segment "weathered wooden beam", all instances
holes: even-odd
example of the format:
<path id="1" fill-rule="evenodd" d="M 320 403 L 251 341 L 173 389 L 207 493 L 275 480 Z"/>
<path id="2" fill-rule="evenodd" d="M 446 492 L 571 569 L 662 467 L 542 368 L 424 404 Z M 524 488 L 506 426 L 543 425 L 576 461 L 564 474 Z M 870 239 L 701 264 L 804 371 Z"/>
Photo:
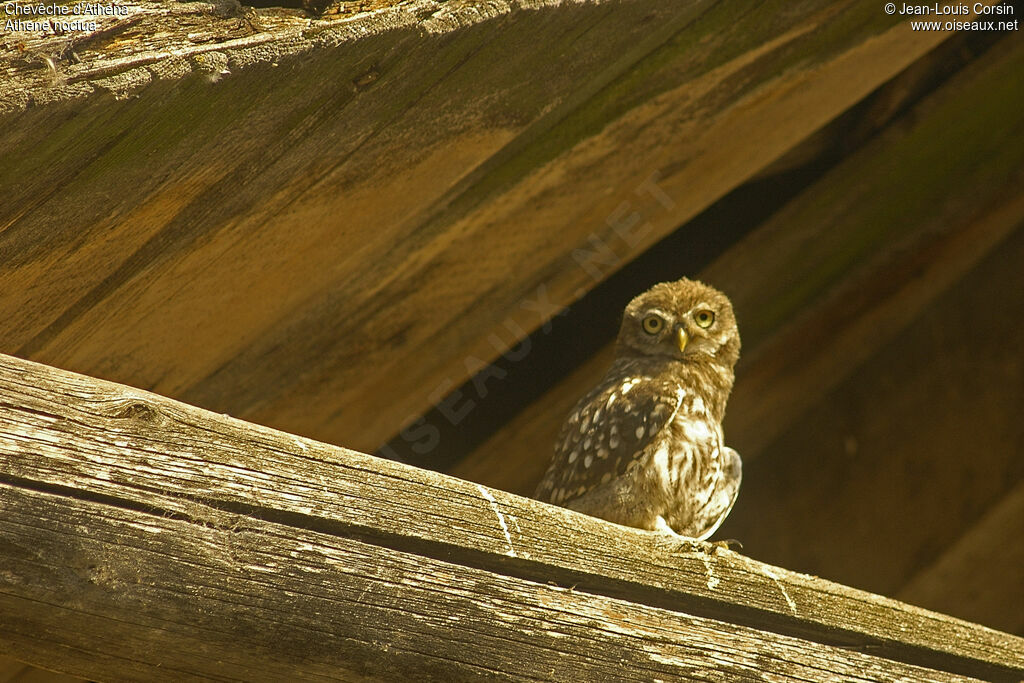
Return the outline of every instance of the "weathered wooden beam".
<path id="1" fill-rule="evenodd" d="M 6 266 L 0 273 L 0 347 L 27 357 L 107 377 L 294 431 L 371 451 L 499 351 L 492 339 L 511 345 L 639 252 L 767 165 L 947 37 L 943 32 L 911 31 L 907 21 L 860 0 L 689 1 L 653 0 L 479 2 L 418 0 L 354 16 L 317 19 L 278 10 L 230 12 L 227 4 L 124 1 L 131 16 L 101 20 L 99 31 L 4 44 L 0 149 L 15 150 L 0 167 L 0 246 Z M 610 251 L 581 265 L 573 253 L 595 253 L 602 244 Z"/>
<path id="2" fill-rule="evenodd" d="M 1014 143 L 1021 139 L 1019 112 L 1024 105 L 1024 43 L 1007 39 L 960 73 L 867 145 L 817 182 L 698 275 L 731 295 L 745 345 L 725 423 L 726 437 L 749 463 L 811 406 L 916 319 L 917 315 L 1012 234 L 1024 220 L 1024 145 Z M 530 492 L 542 473 L 562 420 L 579 397 L 600 378 L 612 360 L 610 345 L 509 422 L 451 473 L 486 484 L 500 482 L 512 492 Z"/>
<path id="3" fill-rule="evenodd" d="M 191 520 L 168 518 L 112 505 L 0 484 L 4 505 L 8 566 L 21 577 L 18 596 L 0 595 L 5 621 L 3 636 L 20 656 L 56 659 L 85 674 L 113 680 L 199 680 L 210 677 L 252 681 L 373 679 L 378 680 L 472 680 L 503 676 L 564 681 L 676 679 L 771 675 L 793 682 L 827 674 L 873 680 L 959 681 L 967 679 L 803 640 L 575 590 L 520 579 L 285 524 L 270 523 L 194 504 Z"/>
<path id="4" fill-rule="evenodd" d="M 502 492 L 217 415 L 146 392 L 0 355 L 0 651 L 76 673 L 110 680 L 279 679 L 283 675 L 310 680 L 362 677 L 447 679 L 503 676 L 568 680 L 776 675 L 787 681 L 833 675 L 871 680 L 960 680 L 960 675 L 1012 681 L 1024 673 L 1024 639 L 757 562 L 741 555 L 629 529 Z"/>

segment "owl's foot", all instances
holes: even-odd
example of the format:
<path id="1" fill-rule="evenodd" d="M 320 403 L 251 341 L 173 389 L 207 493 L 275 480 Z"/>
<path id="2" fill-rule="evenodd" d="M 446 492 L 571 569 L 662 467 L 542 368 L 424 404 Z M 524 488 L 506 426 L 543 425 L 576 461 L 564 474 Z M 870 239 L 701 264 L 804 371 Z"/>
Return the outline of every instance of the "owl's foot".
<path id="1" fill-rule="evenodd" d="M 709 542 L 700 539 L 682 535 L 674 531 L 660 515 L 656 520 L 653 532 L 660 535 L 674 545 L 682 546 L 685 552 L 701 552 L 707 554 L 714 554 L 722 550 L 735 551 L 743 548 L 743 544 L 737 539 L 727 539 Z"/>
<path id="2" fill-rule="evenodd" d="M 726 539 L 711 542 L 712 552 L 713 553 L 720 549 L 728 550 L 731 551 L 743 549 L 743 545 L 738 539 Z"/>
<path id="3" fill-rule="evenodd" d="M 661 516 L 657 516 L 655 523 L 655 528 L 651 531 L 658 535 L 670 544 L 674 550 L 681 550 L 685 553 L 700 552 L 705 547 L 705 543 L 695 538 L 679 534 L 673 530 Z M 671 554 L 681 554 L 676 552 Z"/>

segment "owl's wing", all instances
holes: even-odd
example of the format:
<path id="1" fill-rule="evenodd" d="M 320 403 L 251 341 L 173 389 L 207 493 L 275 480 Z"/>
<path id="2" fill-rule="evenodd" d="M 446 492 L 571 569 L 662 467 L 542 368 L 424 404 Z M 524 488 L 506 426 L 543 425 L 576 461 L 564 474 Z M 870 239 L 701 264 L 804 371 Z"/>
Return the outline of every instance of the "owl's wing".
<path id="1" fill-rule="evenodd" d="M 680 534 L 702 540 L 707 539 L 719 528 L 733 507 L 737 498 L 742 479 L 742 462 L 738 452 L 725 446 L 722 450 L 724 464 L 712 495 L 708 503 L 703 509 L 696 511 L 689 527 L 679 530 Z"/>
<path id="2" fill-rule="evenodd" d="M 634 376 L 603 382 L 578 403 L 562 427 L 555 449 L 555 457 L 535 493 L 535 498 L 559 504 L 577 497 L 596 486 L 623 474 L 631 463 L 641 455 L 649 445 L 658 441 L 660 431 L 669 424 L 681 401 L 680 387 L 671 381 L 643 376 Z"/>

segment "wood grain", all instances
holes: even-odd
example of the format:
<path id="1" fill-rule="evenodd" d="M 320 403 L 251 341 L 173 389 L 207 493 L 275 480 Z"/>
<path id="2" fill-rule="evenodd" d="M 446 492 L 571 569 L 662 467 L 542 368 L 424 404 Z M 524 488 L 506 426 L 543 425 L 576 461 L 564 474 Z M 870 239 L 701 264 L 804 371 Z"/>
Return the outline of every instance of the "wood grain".
<path id="1" fill-rule="evenodd" d="M 185 659 L 227 678 L 241 677 L 258 652 L 269 679 L 291 666 L 307 677 L 369 674 L 359 663 L 385 657 L 378 670 L 396 678 L 418 669 L 429 679 L 453 673 L 479 678 L 497 671 L 532 677 L 580 670 L 583 681 L 624 658 L 647 676 L 692 673 L 691 665 L 749 672 L 748 665 L 787 676 L 808 662 L 796 650 L 828 655 L 818 666 L 841 672 L 860 666 L 868 677 L 953 677 L 902 666 L 919 667 L 1010 681 L 1024 670 L 1024 640 L 702 545 L 684 544 L 466 482 L 209 413 L 156 395 L 9 357 L 0 357 L 0 504 L 12 572 L 3 595 L 3 642 L 21 658 L 68 663 L 69 671 L 126 671 L 124 679 L 159 677 L 165 665 Z M 704 660 L 692 643 L 714 643 L 721 628 L 742 638 Z M 471 657 L 453 652 L 451 616 L 460 616 L 466 643 L 481 642 Z M 502 659 L 499 644 L 524 648 L 522 657 Z M 778 667 L 769 660 L 791 646 L 797 649 Z M 574 651 L 585 632 L 595 647 Z M 124 660 L 133 647 L 152 655 Z M 103 647 L 84 647 L 99 632 Z M 565 660 L 546 651 L 577 653 Z M 566 629 L 552 636 L 553 619 Z"/>
<path id="2" fill-rule="evenodd" d="M 138 4 L 168 25 L 167 44 L 132 38 L 137 26 L 82 47 L 80 64 L 61 63 L 56 85 L 41 61 L 4 53 L 10 80 L 0 146 L 28 151 L 0 169 L 0 244 L 5 266 L 0 273 L 0 349 L 153 390 L 217 410 L 370 451 L 500 352 L 698 211 L 760 170 L 944 39 L 942 33 L 918 32 L 863 2 L 784 2 L 620 0 L 607 2 L 517 4 L 419 1 L 342 20 L 310 20 L 287 15 L 199 18 L 201 43 L 182 44 L 183 17 Z M 610 248 L 610 260 L 575 259 L 594 250 L 595 239 Z M 247 36 L 216 38 L 234 25 Z"/>

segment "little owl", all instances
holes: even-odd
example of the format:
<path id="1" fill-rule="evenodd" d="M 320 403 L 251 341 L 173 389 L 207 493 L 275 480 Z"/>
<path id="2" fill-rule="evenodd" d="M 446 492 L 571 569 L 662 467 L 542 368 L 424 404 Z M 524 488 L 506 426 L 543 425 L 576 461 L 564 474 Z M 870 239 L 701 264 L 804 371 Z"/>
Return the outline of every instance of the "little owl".
<path id="1" fill-rule="evenodd" d="M 651 530 L 668 531 L 690 538 L 705 540 L 720 526 L 735 502 L 741 480 L 741 461 L 737 452 L 724 445 L 721 425 L 740 350 L 740 339 L 731 303 L 724 294 L 702 283 L 684 278 L 676 282 L 660 283 L 633 299 L 626 308 L 616 343 L 616 358 L 602 381 L 578 402 L 561 429 L 552 461 L 534 497 L 620 524 Z"/>

